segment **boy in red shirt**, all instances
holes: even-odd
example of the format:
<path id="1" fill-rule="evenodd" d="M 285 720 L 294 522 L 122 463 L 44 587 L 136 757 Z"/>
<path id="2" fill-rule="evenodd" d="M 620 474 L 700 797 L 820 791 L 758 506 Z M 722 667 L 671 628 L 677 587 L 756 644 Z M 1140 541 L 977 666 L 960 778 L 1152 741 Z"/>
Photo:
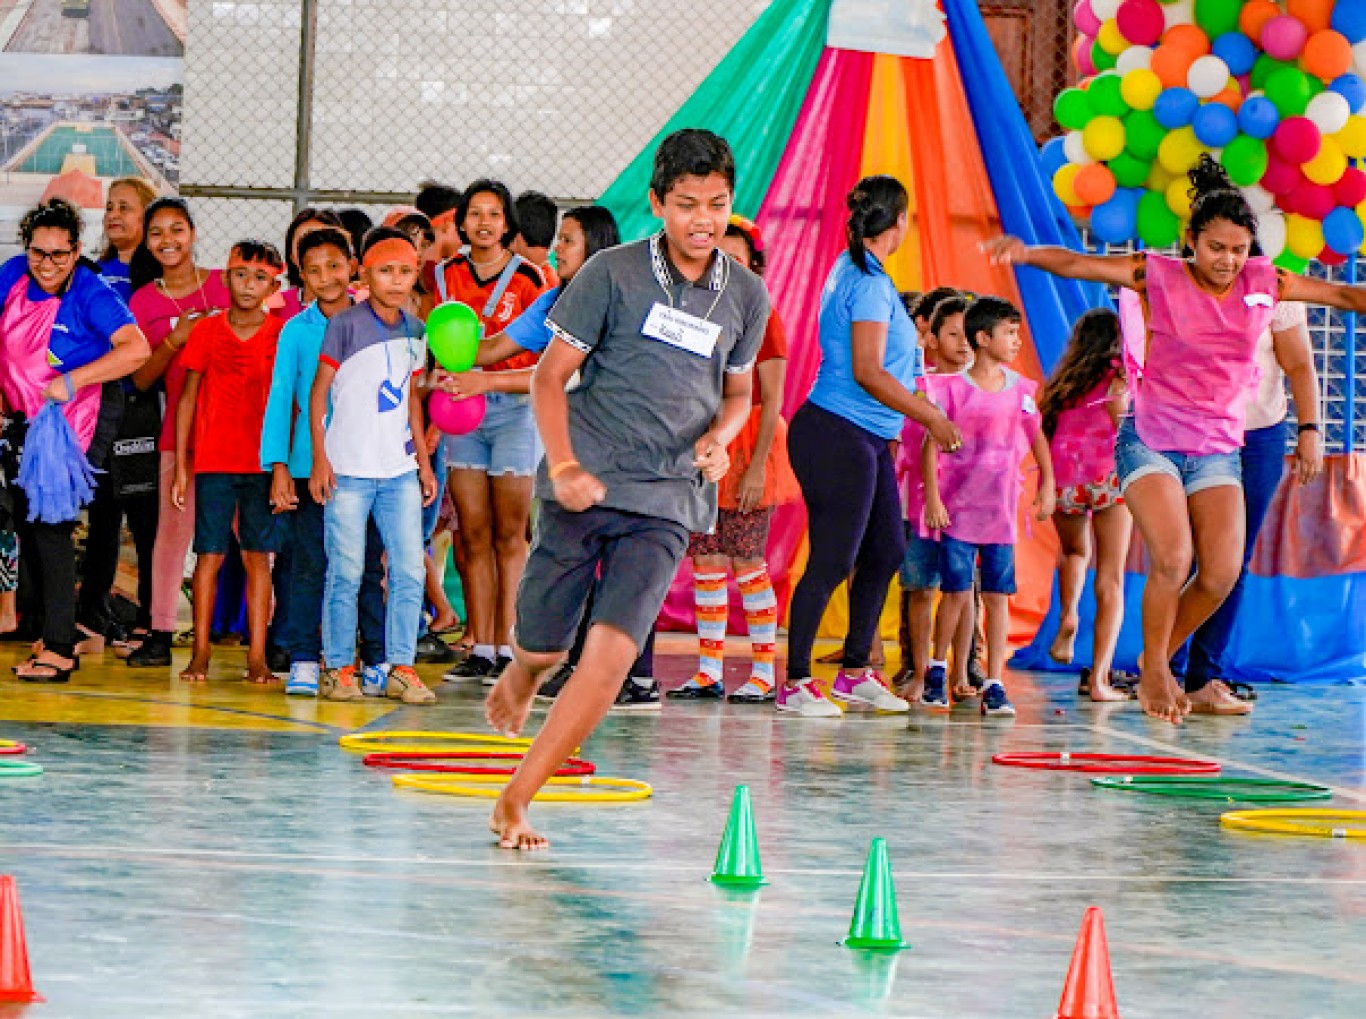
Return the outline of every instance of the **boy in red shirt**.
<path id="1" fill-rule="evenodd" d="M 183 512 L 189 485 L 189 450 L 194 450 L 195 535 L 193 548 L 198 557 L 193 578 L 193 656 L 180 678 L 187 682 L 205 681 L 211 657 L 210 635 L 218 578 L 236 519 L 247 583 L 249 650 L 246 680 L 263 684 L 275 679 L 267 663 L 266 636 L 271 604 L 270 555 L 278 550 L 278 527 L 269 502 L 271 476 L 260 469 L 259 449 L 277 342 L 285 320 L 267 313 L 265 305 L 278 289 L 284 262 L 274 245 L 244 239 L 233 247 L 226 274 L 231 303 L 227 311 L 199 321 L 191 332 L 182 358 L 188 375 L 176 412 L 176 470 L 171 492 L 173 505 Z"/>

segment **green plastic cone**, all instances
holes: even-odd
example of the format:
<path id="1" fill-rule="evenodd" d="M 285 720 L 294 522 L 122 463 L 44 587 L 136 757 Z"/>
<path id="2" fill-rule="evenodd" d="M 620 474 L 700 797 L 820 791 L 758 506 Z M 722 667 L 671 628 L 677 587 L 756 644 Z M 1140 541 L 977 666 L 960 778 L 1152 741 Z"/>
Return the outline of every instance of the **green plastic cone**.
<path id="1" fill-rule="evenodd" d="M 715 884 L 732 888 L 757 888 L 767 884 L 762 872 L 752 809 L 748 787 L 740 784 L 735 791 L 727 824 L 723 834 L 710 880 Z"/>
<path id="2" fill-rule="evenodd" d="M 848 933 L 842 944 L 850 948 L 868 950 L 898 950 L 910 947 L 909 943 L 902 940 L 892 874 L 885 839 L 876 837 L 872 841 Z"/>

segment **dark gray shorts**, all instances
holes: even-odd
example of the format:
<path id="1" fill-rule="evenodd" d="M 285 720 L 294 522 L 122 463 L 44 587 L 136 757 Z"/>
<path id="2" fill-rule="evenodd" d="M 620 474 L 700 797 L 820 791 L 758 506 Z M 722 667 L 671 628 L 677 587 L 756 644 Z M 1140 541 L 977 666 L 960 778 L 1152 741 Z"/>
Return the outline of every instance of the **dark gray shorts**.
<path id="1" fill-rule="evenodd" d="M 598 506 L 577 514 L 568 511 L 548 500 L 541 505 L 534 541 L 518 592 L 515 639 L 524 651 L 549 654 L 571 648 L 590 590 L 597 585 L 590 623 L 608 625 L 631 636 L 638 650 L 644 646 L 687 548 L 690 533 L 681 523 Z"/>

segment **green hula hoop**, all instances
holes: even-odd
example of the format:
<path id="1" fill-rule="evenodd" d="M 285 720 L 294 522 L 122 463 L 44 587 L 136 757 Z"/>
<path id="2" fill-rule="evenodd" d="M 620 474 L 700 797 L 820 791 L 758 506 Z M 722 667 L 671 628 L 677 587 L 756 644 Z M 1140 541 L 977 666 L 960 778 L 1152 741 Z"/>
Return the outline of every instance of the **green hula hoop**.
<path id="1" fill-rule="evenodd" d="M 1271 779 L 1188 776 L 1107 776 L 1092 778 L 1092 784 L 1104 788 L 1183 798 L 1255 803 L 1273 803 L 1331 799 L 1332 790 L 1315 784 Z"/>
<path id="2" fill-rule="evenodd" d="M 9 778 L 19 778 L 39 776 L 45 772 L 42 766 L 28 762 L 16 761 L 0 761 L 0 779 Z"/>

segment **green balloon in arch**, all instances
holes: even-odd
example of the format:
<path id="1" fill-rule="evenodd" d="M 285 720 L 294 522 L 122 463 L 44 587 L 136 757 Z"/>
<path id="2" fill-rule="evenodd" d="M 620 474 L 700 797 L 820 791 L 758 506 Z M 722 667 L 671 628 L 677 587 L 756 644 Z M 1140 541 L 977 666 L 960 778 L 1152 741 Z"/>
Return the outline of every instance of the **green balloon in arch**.
<path id="1" fill-rule="evenodd" d="M 482 326 L 478 315 L 472 308 L 461 302 L 450 301 L 439 305 L 433 309 L 427 320 L 426 331 L 428 346 L 438 363 L 449 372 L 468 372 L 474 366 L 482 331 Z"/>

